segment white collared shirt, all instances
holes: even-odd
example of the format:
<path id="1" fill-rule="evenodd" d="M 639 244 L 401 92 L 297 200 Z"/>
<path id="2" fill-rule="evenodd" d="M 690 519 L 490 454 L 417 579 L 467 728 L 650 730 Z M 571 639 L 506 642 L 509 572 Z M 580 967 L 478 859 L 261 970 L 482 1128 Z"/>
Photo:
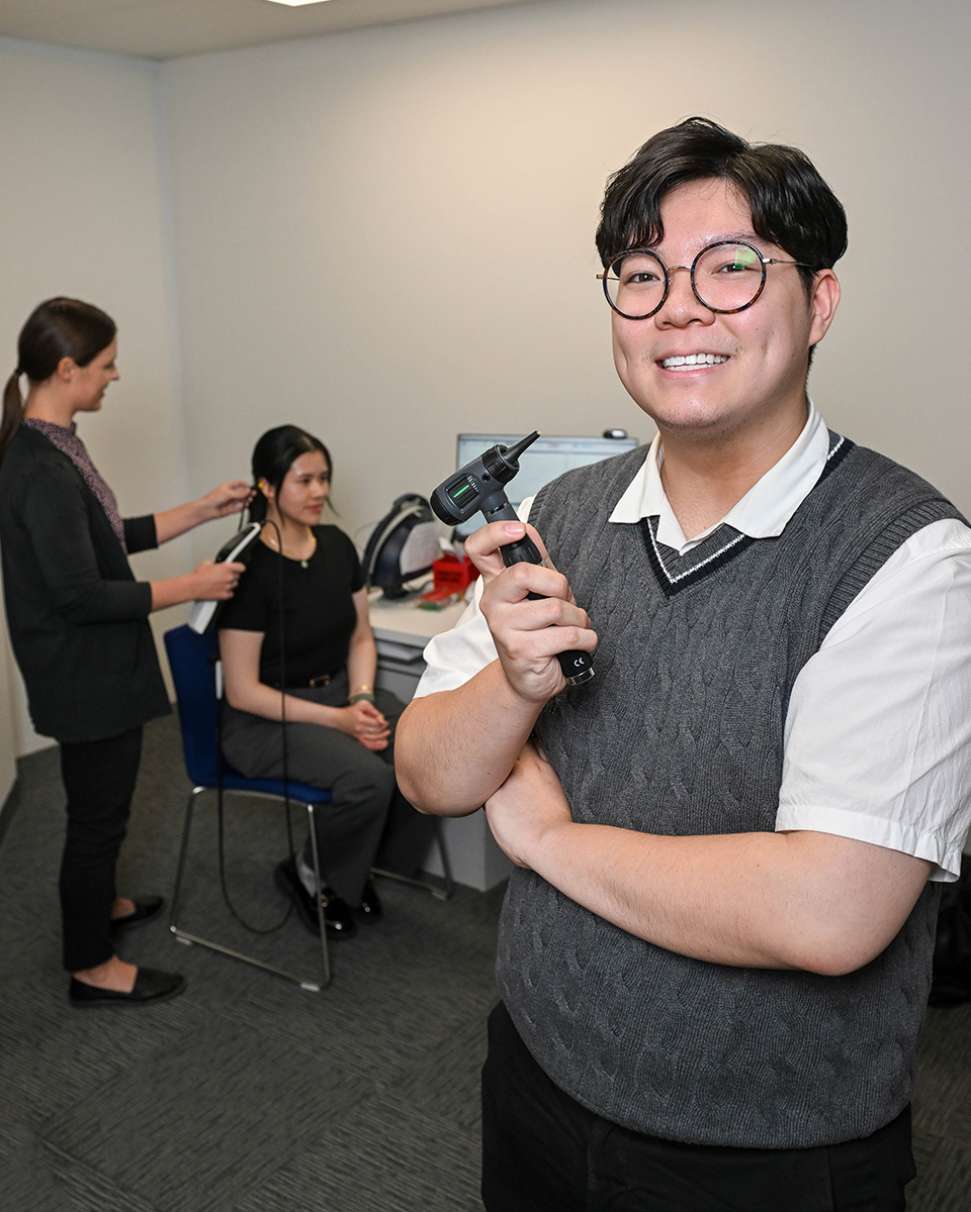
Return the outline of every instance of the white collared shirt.
<path id="1" fill-rule="evenodd" d="M 893 848 L 931 861 L 933 880 L 953 880 L 959 875 L 962 849 L 971 825 L 971 530 L 958 520 L 942 520 L 920 529 L 898 548 L 849 605 L 795 680 L 786 717 L 784 765 L 775 830 L 816 830 Z M 638 524 L 644 517 L 658 516 L 657 541 L 683 555 L 723 523 L 754 539 L 778 536 L 820 477 L 829 449 L 829 433 L 814 405 L 797 440 L 718 523 L 688 541 L 666 497 L 660 475 L 661 449 L 659 435 L 608 519 L 614 525 Z M 472 602 L 454 629 L 434 638 L 425 649 L 426 668 L 415 697 L 456 688 L 496 658 L 495 646 L 479 605 L 483 583 L 478 581 Z M 527 520 L 532 498 L 521 503 L 520 518 Z"/>
<path id="2" fill-rule="evenodd" d="M 722 519 L 691 539 L 686 539 L 666 496 L 661 479 L 663 456 L 659 433 L 655 436 L 644 462 L 608 518 L 611 523 L 634 524 L 649 516 L 658 516 L 657 541 L 683 555 L 705 539 L 723 523 L 749 537 L 759 539 L 779 536 L 792 516 L 819 479 L 829 452 L 829 430 L 810 401 L 808 419 L 795 442 L 776 464 L 756 482 Z"/>

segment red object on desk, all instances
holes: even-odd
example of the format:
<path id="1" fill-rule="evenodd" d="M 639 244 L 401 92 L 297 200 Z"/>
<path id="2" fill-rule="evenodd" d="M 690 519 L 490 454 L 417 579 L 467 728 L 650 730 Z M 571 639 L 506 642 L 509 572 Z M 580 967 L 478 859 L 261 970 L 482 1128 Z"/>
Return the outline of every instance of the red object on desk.
<path id="1" fill-rule="evenodd" d="M 460 597 L 466 589 L 479 575 L 478 569 L 467 556 L 459 557 L 450 553 L 446 553 L 432 563 L 433 588 L 420 596 L 419 602 L 438 602 Z"/>

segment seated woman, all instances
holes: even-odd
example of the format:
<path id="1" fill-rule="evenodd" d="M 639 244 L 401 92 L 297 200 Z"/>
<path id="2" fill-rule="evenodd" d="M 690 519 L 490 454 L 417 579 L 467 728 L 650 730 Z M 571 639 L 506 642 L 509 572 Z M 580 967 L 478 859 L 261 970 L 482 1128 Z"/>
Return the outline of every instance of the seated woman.
<path id="1" fill-rule="evenodd" d="M 355 918 L 374 922 L 382 912 L 368 875 L 375 863 L 406 874 L 415 872 L 432 838 L 433 820 L 414 811 L 396 788 L 391 737 L 403 704 L 387 691 L 375 690 L 376 648 L 369 622 L 363 573 L 352 541 L 336 526 L 318 524 L 330 492 L 332 460 L 323 442 L 294 425 L 284 425 L 265 432 L 253 450 L 252 469 L 257 492 L 250 509 L 250 519 L 266 523 L 235 597 L 223 610 L 218 622 L 226 701 L 222 738 L 226 760 L 246 777 L 284 776 L 284 717 L 288 777 L 330 790 L 334 799 L 314 813 L 323 884 L 322 905 L 328 938 L 347 938 L 356 931 Z M 276 882 L 294 901 L 307 928 L 318 931 L 310 837 L 301 856 L 277 864 Z"/>

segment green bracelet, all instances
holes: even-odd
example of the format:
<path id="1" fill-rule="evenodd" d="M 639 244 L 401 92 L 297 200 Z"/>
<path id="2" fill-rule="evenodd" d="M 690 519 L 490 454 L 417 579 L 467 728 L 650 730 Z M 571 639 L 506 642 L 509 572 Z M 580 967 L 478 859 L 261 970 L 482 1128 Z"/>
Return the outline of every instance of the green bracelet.
<path id="1" fill-rule="evenodd" d="M 361 701 L 374 702 L 374 694 L 371 692 L 362 692 L 351 696 L 348 700 L 348 704 L 351 705 Z"/>

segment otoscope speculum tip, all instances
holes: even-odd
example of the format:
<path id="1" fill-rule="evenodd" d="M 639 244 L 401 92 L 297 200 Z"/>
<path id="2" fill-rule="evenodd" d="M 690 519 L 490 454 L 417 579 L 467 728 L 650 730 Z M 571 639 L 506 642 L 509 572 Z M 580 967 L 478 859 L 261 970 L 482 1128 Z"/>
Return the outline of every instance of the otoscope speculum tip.
<path id="1" fill-rule="evenodd" d="M 516 443 L 504 450 L 503 454 L 506 459 L 512 461 L 516 461 L 526 448 L 541 436 L 539 431 L 532 431 Z"/>

